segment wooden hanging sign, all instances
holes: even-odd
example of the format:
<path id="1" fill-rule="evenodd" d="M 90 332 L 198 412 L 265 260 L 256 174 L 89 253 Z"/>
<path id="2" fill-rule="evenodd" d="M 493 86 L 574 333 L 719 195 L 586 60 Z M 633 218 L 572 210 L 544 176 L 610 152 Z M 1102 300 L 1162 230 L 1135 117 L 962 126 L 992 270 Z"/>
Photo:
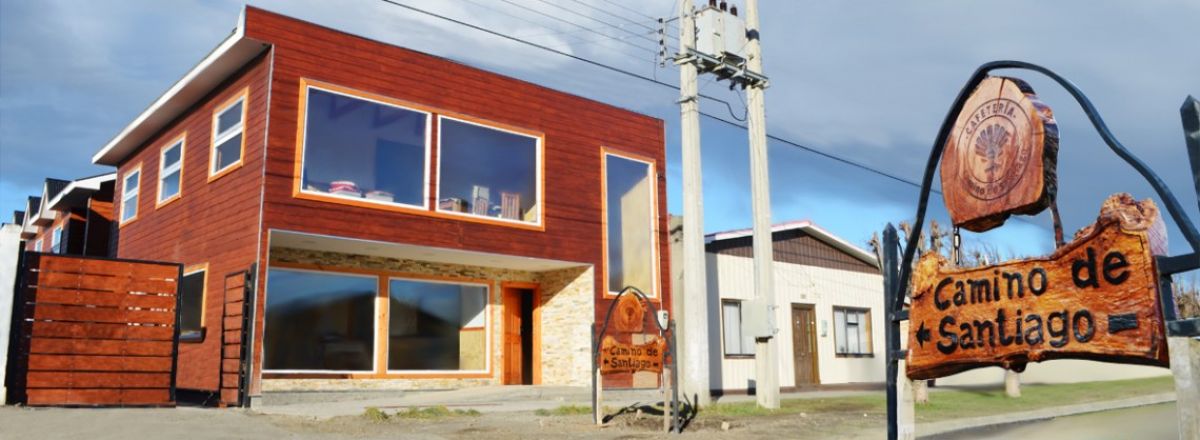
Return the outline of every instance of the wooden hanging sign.
<path id="1" fill-rule="evenodd" d="M 655 336 L 648 342 L 641 344 L 627 344 L 618 342 L 609 335 L 602 340 L 600 356 L 600 374 L 625 373 L 632 373 L 642 371 L 661 373 L 663 369 L 663 354 L 665 350 L 665 341 L 660 337 Z"/>
<path id="2" fill-rule="evenodd" d="M 1036 214 L 1048 207 L 1055 198 L 1058 131 L 1051 109 L 1038 99 L 1029 85 L 1019 79 L 1002 77 L 989 77 L 980 84 L 965 103 L 949 135 L 941 160 L 941 181 L 945 202 L 953 224 L 971 231 L 982 232 L 1002 225 L 1010 214 Z"/>
<path id="3" fill-rule="evenodd" d="M 1158 213 L 1149 200 L 1141 203 L 1145 210 L 1128 210 L 1117 216 L 1107 209 L 1095 224 L 1083 229 L 1076 239 L 1045 258 L 1029 259 L 969 269 L 955 269 L 941 256 L 932 252 L 921 257 L 914 272 L 908 343 L 907 376 L 915 380 L 936 378 L 979 367 L 998 366 L 1021 371 L 1026 363 L 1059 358 L 1072 358 L 1163 366 L 1168 365 L 1165 331 L 1159 301 L 1159 281 L 1150 237 L 1154 222 L 1139 217 L 1139 213 Z"/>

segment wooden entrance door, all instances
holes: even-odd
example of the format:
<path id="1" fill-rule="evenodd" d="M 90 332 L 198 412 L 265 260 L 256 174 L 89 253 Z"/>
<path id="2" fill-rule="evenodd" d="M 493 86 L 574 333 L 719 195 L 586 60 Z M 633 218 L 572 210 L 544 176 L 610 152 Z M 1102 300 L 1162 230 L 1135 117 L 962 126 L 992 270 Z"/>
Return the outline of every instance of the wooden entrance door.
<path id="1" fill-rule="evenodd" d="M 816 338 L 815 313 L 812 305 L 792 304 L 792 328 L 795 383 L 797 387 L 819 383 L 817 349 Z"/>
<path id="2" fill-rule="evenodd" d="M 538 294 L 536 286 L 513 285 L 502 288 L 503 327 L 503 370 L 502 375 L 503 383 L 507 385 L 534 384 L 540 383 L 539 357 L 537 342 L 539 331 Z"/>

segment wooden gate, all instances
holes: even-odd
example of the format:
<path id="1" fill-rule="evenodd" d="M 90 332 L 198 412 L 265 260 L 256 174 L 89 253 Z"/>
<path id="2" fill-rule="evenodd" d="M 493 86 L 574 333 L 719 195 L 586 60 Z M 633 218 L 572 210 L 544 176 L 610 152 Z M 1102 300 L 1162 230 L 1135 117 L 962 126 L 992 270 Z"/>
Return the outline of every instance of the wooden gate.
<path id="1" fill-rule="evenodd" d="M 254 291 L 254 265 L 249 270 L 235 272 L 225 276 L 224 283 L 221 354 L 220 395 L 220 406 L 247 407 L 247 394 L 249 383 L 249 352 L 251 347 L 249 335 L 252 322 Z"/>
<path id="2" fill-rule="evenodd" d="M 10 384 L 10 400 L 32 406 L 173 406 L 175 402 L 175 382 L 178 341 L 178 285 L 182 270 L 181 264 L 30 253 L 24 255 L 20 277 L 15 288 L 13 366 Z"/>

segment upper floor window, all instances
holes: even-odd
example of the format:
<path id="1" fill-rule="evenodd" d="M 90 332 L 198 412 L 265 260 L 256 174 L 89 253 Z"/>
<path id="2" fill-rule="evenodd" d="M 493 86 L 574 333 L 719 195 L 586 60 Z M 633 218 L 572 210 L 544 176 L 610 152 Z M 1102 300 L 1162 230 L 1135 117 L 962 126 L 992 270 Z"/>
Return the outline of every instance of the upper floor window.
<path id="1" fill-rule="evenodd" d="M 184 139 L 183 136 L 162 149 L 160 155 L 160 161 L 158 193 L 157 201 L 160 205 L 172 200 L 180 195 L 181 191 Z"/>
<path id="2" fill-rule="evenodd" d="M 651 162 L 629 158 L 605 152 L 603 167 L 605 200 L 604 213 L 606 220 L 605 242 L 607 256 L 606 269 L 607 292 L 616 294 L 628 286 L 636 287 L 649 296 L 655 296 L 656 265 L 655 214 L 655 170 Z"/>
<path id="3" fill-rule="evenodd" d="M 541 225 L 543 210 L 541 206 L 542 178 L 541 138 L 442 116 L 438 121 L 438 211 L 524 224 Z"/>
<path id="4" fill-rule="evenodd" d="M 217 108 L 213 117 L 213 124 L 210 178 L 215 178 L 241 164 L 243 156 L 245 143 L 244 134 L 244 124 L 246 117 L 246 104 L 248 89 L 227 103 Z"/>
<path id="5" fill-rule="evenodd" d="M 122 186 L 120 214 L 120 223 L 124 223 L 132 220 L 136 218 L 138 211 L 138 205 L 140 181 L 140 173 L 141 169 L 140 166 L 126 173 L 122 180 Z"/>
<path id="6" fill-rule="evenodd" d="M 303 137 L 301 141 L 301 171 L 300 192 L 378 204 L 393 204 L 421 208 L 427 208 L 428 178 L 428 135 L 429 113 L 398 106 L 394 100 L 330 86 L 322 89 L 304 80 Z"/>
<path id="7" fill-rule="evenodd" d="M 63 237 L 63 226 L 59 225 L 54 228 L 52 232 L 51 239 L 51 252 L 59 254 L 65 253 Z"/>

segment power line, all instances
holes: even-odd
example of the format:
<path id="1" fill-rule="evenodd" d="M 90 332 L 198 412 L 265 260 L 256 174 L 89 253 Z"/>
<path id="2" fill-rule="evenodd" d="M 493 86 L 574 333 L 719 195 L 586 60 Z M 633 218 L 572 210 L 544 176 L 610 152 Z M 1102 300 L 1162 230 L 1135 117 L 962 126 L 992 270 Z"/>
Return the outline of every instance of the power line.
<path id="1" fill-rule="evenodd" d="M 541 16 L 583 29 L 586 29 L 590 32 L 602 36 L 638 49 L 644 51 L 654 53 L 658 51 L 623 40 L 618 39 L 607 34 L 597 31 L 589 29 L 585 26 L 579 24 L 554 15 L 548 14 L 544 12 L 515 2 L 511 0 L 499 0 L 505 3 Z"/>
<path id="2" fill-rule="evenodd" d="M 448 21 L 498 37 L 561 55 L 593 66 L 676 90 L 678 86 L 633 72 L 555 49 L 544 45 L 519 38 L 483 27 L 392 0 L 380 0 L 386 3 L 407 9 L 411 11 Z M 921 184 L 881 170 L 876 169 L 856 161 L 831 154 L 776 135 L 768 134 L 768 138 L 811 153 L 902 183 L 919 188 Z M 704 116 L 741 129 L 749 129 L 746 125 L 732 121 L 704 112 L 699 113 Z M 726 104 L 732 115 L 732 107 L 730 103 L 724 100 L 699 93 L 698 97 Z M 941 191 L 930 189 L 941 196 Z"/>
<path id="3" fill-rule="evenodd" d="M 618 3 L 616 3 L 610 0 L 599 0 L 601 1 L 617 7 L 648 19 L 655 20 L 658 18 L 653 17 L 634 9 L 628 7 Z"/>
<path id="4" fill-rule="evenodd" d="M 577 3 L 583 6 L 610 16 L 616 18 L 623 20 L 651 31 L 657 32 L 658 30 L 641 22 L 633 20 L 621 15 L 613 13 L 606 9 L 597 7 L 582 0 L 571 0 L 572 2 Z M 668 37 L 678 39 L 678 36 L 672 34 L 668 34 Z M 649 22 L 652 23 L 657 23 L 659 19 L 654 19 Z"/>

